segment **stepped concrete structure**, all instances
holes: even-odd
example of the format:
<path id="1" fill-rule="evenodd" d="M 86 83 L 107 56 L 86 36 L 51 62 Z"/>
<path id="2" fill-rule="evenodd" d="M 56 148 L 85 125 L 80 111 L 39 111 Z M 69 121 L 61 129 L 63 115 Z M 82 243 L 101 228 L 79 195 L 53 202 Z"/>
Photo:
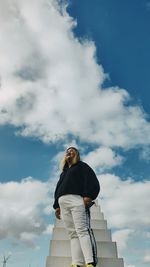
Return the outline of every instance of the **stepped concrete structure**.
<path id="1" fill-rule="evenodd" d="M 111 232 L 107 227 L 107 222 L 104 218 L 104 214 L 101 211 L 100 206 L 96 204 L 91 209 L 91 225 L 94 232 L 97 245 L 98 263 L 98 267 L 124 267 L 123 259 L 119 257 L 118 259 L 116 242 L 112 242 L 111 233 Z M 54 226 L 52 235 L 52 239 L 50 242 L 50 246 L 49 255 L 46 262 L 46 267 L 70 267 L 71 263 L 71 258 L 70 243 L 67 232 L 66 231 L 61 220 L 56 220 L 55 224 Z"/>

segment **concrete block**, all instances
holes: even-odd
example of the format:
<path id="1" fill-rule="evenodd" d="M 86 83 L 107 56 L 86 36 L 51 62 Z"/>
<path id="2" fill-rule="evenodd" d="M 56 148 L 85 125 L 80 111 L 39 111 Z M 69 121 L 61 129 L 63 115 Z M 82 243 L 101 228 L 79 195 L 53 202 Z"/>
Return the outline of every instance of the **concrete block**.
<path id="1" fill-rule="evenodd" d="M 122 258 L 115 258 L 117 259 L 113 258 L 109 259 L 110 258 L 100 258 L 98 263 L 98 267 L 124 267 L 124 263 Z"/>
<path id="2" fill-rule="evenodd" d="M 59 257 L 59 256 L 64 257 L 71 257 L 70 243 L 69 239 L 68 241 L 64 240 L 51 240 L 50 245 L 50 253 L 48 253 L 52 256 Z M 116 258 L 117 256 L 117 252 L 116 243 L 114 242 L 109 242 L 111 241 L 105 242 L 107 241 L 103 241 L 101 242 L 97 242 L 97 253 L 98 257 Z"/>
<path id="3" fill-rule="evenodd" d="M 93 229 L 107 229 L 107 221 L 105 220 L 93 220 L 92 218 L 91 223 L 92 230 Z"/>
<path id="4" fill-rule="evenodd" d="M 105 220 L 93 220 L 92 218 L 91 223 L 91 227 L 94 229 L 107 229 L 107 221 Z M 59 228 L 59 227 L 63 228 L 62 227 L 64 228 L 64 225 L 62 220 L 56 220 L 55 226 Z"/>
<path id="5" fill-rule="evenodd" d="M 98 212 L 96 213 L 101 212 L 101 210 L 100 206 L 96 205 L 93 205 L 90 210 L 92 211 L 90 212 Z"/>
<path id="6" fill-rule="evenodd" d="M 46 266 L 47 267 L 70 267 L 71 263 L 71 258 L 67 257 L 57 257 L 51 256 L 53 257 L 47 257 Z M 104 258 L 100 257 L 102 258 L 98 258 L 98 262 L 97 267 L 124 267 L 123 260 L 124 259 L 118 258 Z"/>
<path id="7" fill-rule="evenodd" d="M 94 232 L 95 237 L 97 245 L 97 252 L 99 261 L 97 267 L 124 267 L 123 260 L 124 259 L 118 258 L 117 251 L 117 247 L 115 242 L 112 242 L 111 235 L 111 231 L 107 229 L 107 222 L 104 218 L 104 214 L 102 213 L 99 205 L 93 205 L 91 208 L 91 226 Z M 71 258 L 70 243 L 67 232 L 63 224 L 62 220 L 56 220 L 54 226 L 52 235 L 52 239 L 50 242 L 50 248 L 49 255 L 47 258 L 46 263 L 46 267 L 69 267 L 71 264 Z"/>
<path id="8" fill-rule="evenodd" d="M 104 220 L 104 214 L 101 212 L 97 212 L 93 211 L 92 213 L 91 211 L 91 219 Z"/>
<path id="9" fill-rule="evenodd" d="M 97 242 L 98 241 L 111 241 L 111 232 L 110 230 L 102 229 L 95 229 L 93 231 Z M 68 240 L 69 238 L 68 234 L 66 230 L 66 229 L 60 227 L 58 228 L 59 227 L 54 227 L 52 237 L 53 235 L 53 240 Z"/>

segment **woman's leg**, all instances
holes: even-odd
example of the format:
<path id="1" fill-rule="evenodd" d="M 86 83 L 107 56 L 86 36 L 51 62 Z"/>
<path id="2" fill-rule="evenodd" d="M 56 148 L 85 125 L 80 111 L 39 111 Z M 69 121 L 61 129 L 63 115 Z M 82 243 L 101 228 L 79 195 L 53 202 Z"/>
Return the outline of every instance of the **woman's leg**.
<path id="1" fill-rule="evenodd" d="M 89 222 L 90 218 L 85 209 L 85 205 L 83 204 L 79 206 L 74 206 L 72 209 L 72 215 L 75 226 L 76 231 L 79 238 L 81 247 L 85 260 L 86 264 L 89 263 L 93 263 L 95 266 L 97 263 L 96 242 L 93 247 L 93 239 L 94 241 L 93 233 L 91 230 Z"/>
<path id="2" fill-rule="evenodd" d="M 85 208 L 86 212 L 86 216 L 87 220 L 88 230 L 90 237 L 92 246 L 93 256 L 94 262 L 93 260 L 94 266 L 96 266 L 98 262 L 97 253 L 97 247 L 96 240 L 94 235 L 93 230 L 91 227 L 91 218 L 90 209 L 88 206 Z"/>
<path id="3" fill-rule="evenodd" d="M 59 203 L 61 211 L 61 217 L 64 223 L 66 229 L 67 229 L 70 239 L 71 246 L 72 264 L 78 265 L 80 266 L 84 265 L 84 257 L 81 248 L 79 239 L 77 234 L 75 228 L 72 215 L 71 210 L 70 204 L 69 197 L 64 196 L 59 199 Z"/>
<path id="4" fill-rule="evenodd" d="M 89 210 L 85 209 L 85 206 L 83 202 L 83 198 L 77 195 L 67 195 L 60 197 L 59 202 L 59 203 L 61 210 L 61 215 L 65 225 L 70 237 L 71 242 L 71 246 L 72 260 L 73 264 L 82 265 L 86 262 L 86 264 L 89 263 L 93 263 L 94 267 L 97 263 L 96 242 L 92 242 L 96 240 L 95 239 L 92 231 L 90 225 L 90 215 Z M 83 256 L 84 254 L 84 258 L 83 260 Z"/>

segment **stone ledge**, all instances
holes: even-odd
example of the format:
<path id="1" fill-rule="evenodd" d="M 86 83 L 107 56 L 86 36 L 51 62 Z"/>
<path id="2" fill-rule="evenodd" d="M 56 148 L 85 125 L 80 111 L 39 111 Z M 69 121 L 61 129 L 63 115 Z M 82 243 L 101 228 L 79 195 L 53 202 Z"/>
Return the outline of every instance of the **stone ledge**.
<path id="1" fill-rule="evenodd" d="M 47 260 L 46 267 L 70 267 L 71 263 L 71 256 L 70 258 L 66 257 L 47 257 Z M 98 259 L 99 265 L 98 263 L 97 267 L 124 267 L 123 260 L 122 258 L 109 258 L 99 257 Z"/>
<path id="2" fill-rule="evenodd" d="M 51 240 L 50 245 L 50 254 L 51 256 L 64 257 L 71 257 L 70 241 L 62 240 Z M 104 241 L 102 242 L 97 242 L 97 253 L 98 257 L 116 258 L 117 258 L 117 251 L 116 242 L 107 241 L 109 242 Z"/>

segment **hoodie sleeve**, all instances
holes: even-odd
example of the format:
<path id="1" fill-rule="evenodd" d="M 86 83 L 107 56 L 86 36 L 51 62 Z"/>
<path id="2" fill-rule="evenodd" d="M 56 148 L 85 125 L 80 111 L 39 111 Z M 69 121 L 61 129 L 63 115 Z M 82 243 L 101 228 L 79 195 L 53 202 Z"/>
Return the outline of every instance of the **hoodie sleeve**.
<path id="1" fill-rule="evenodd" d="M 100 191 L 100 185 L 96 175 L 92 168 L 88 165 L 89 164 L 84 163 L 82 165 L 82 174 L 84 178 L 84 184 L 83 193 L 83 197 L 89 197 L 93 200 L 96 199 Z"/>
<path id="2" fill-rule="evenodd" d="M 54 202 L 53 207 L 54 209 L 59 208 L 58 197 L 58 193 L 59 187 L 61 183 L 62 179 L 62 174 L 61 174 L 56 186 L 56 188 L 54 194 Z"/>
<path id="3" fill-rule="evenodd" d="M 59 181 L 56 186 L 55 192 L 54 195 L 54 202 L 53 207 L 54 209 L 59 208 L 58 198 L 57 195 L 58 185 Z"/>
<path id="4" fill-rule="evenodd" d="M 58 199 L 55 199 L 54 202 L 53 207 L 54 209 L 59 208 L 59 206 Z"/>

